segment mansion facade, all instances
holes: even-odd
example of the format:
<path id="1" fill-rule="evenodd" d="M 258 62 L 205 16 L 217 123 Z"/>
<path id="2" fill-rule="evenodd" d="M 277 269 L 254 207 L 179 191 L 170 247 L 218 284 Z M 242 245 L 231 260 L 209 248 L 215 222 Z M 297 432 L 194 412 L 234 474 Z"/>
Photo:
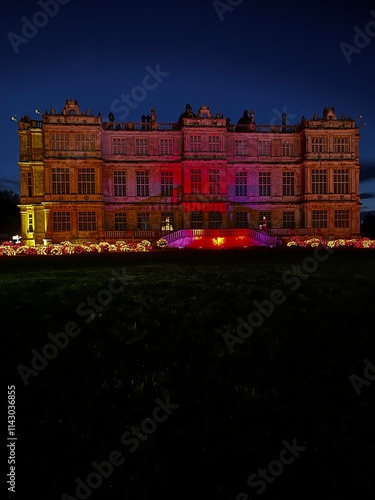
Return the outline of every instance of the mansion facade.
<path id="1" fill-rule="evenodd" d="M 91 241 L 113 241 L 134 237 L 159 237 L 163 234 L 181 229 L 245 229 L 264 230 L 277 235 L 318 235 L 329 238 L 347 238 L 360 236 L 359 163 L 359 130 L 354 119 L 344 116 L 337 118 L 334 108 L 325 108 L 321 117 L 316 115 L 311 119 L 302 118 L 298 125 L 289 125 L 284 114 L 280 125 L 257 125 L 253 111 L 245 111 L 235 125 L 219 113 L 214 115 L 206 105 L 195 112 L 189 104 L 175 123 L 159 123 L 154 109 L 139 122 L 117 122 L 111 112 L 106 121 L 88 111 L 82 112 L 76 100 L 67 100 L 61 113 L 52 108 L 37 121 L 25 115 L 18 123 L 19 147 L 21 234 L 23 242 L 28 244 Z"/>

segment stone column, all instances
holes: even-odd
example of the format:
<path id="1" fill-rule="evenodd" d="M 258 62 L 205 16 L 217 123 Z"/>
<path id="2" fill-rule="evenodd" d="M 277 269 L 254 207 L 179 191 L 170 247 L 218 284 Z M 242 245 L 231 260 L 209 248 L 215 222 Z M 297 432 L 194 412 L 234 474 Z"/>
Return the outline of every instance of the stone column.
<path id="1" fill-rule="evenodd" d="M 51 209 L 49 208 L 45 208 L 43 209 L 44 215 L 44 230 L 45 236 L 44 240 L 50 240 L 51 242 L 51 234 L 50 219 Z"/>

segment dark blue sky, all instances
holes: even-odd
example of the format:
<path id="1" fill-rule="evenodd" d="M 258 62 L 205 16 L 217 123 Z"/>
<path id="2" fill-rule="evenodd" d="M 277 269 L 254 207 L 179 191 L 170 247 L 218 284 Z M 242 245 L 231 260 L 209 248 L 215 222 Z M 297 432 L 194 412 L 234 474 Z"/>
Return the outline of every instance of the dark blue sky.
<path id="1" fill-rule="evenodd" d="M 121 121 L 126 105 L 120 103 L 122 94 L 129 94 L 144 81 L 147 66 L 155 70 L 159 64 L 164 75 L 156 88 L 147 91 L 134 109 L 130 109 L 126 120 L 137 121 L 154 106 L 160 122 L 175 121 L 189 102 L 195 111 L 204 103 L 215 113 L 220 111 L 234 123 L 241 117 L 244 109 L 254 109 L 257 124 L 280 123 L 281 111 L 286 110 L 290 124 L 299 122 L 303 114 L 308 119 L 316 112 L 321 116 L 324 106 L 334 106 L 338 116 L 345 114 L 355 118 L 360 114 L 361 136 L 361 193 L 368 193 L 363 199 L 363 209 L 375 210 L 375 2 L 358 1 L 348 8 L 342 2 L 338 8 L 322 1 L 307 2 L 256 2 L 252 0 L 198 0 L 158 1 L 140 0 L 136 2 L 84 0 L 63 0 L 55 16 L 35 16 L 49 0 L 7 2 L 0 20 L 2 74 L 0 86 L 2 91 L 0 189 L 8 188 L 18 191 L 18 148 L 17 125 L 10 120 L 12 115 L 20 117 L 26 114 L 36 118 L 35 109 L 43 111 L 54 107 L 60 112 L 67 98 L 78 99 L 81 109 L 103 114 L 106 120 L 109 112 L 117 110 L 116 119 Z M 44 24 L 25 43 L 9 42 L 9 32 L 21 37 L 25 18 Z M 354 47 L 350 64 L 339 45 L 344 42 Z M 370 35 L 364 40 L 355 41 L 356 27 L 364 31 L 366 27 Z M 225 3 L 230 8 L 220 15 L 217 11 Z"/>

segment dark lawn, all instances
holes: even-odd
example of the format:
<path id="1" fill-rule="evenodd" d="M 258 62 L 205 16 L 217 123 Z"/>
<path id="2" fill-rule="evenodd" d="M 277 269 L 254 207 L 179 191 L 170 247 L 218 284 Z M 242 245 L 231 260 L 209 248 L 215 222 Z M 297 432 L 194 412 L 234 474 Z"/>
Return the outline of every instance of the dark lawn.
<path id="1" fill-rule="evenodd" d="M 76 494 L 76 476 L 84 481 L 93 470 L 92 463 L 106 461 L 113 450 L 118 450 L 126 460 L 87 498 L 112 500 L 197 499 L 234 499 L 242 491 L 252 499 L 258 497 L 258 487 L 247 486 L 247 477 L 279 458 L 285 440 L 307 448 L 268 485 L 261 497 L 278 499 L 339 498 L 346 492 L 353 498 L 366 498 L 374 492 L 375 439 L 375 382 L 363 386 L 358 396 L 349 378 L 353 374 L 363 376 L 365 358 L 375 363 L 374 319 L 375 315 L 375 251 L 339 249 L 298 284 L 281 277 L 313 255 L 313 250 L 253 248 L 241 251 L 159 251 L 143 254 L 112 254 L 57 257 L 12 257 L 0 259 L 0 292 L 2 308 L 2 332 L 7 342 L 5 383 L 16 385 L 17 426 L 17 456 L 16 481 L 20 499 L 30 498 L 20 490 L 34 492 L 39 500 L 85 498 Z M 222 334 L 236 334 L 238 319 L 256 310 L 253 301 L 265 301 L 276 288 L 287 297 L 242 344 L 237 343 L 231 355 Z M 40 352 L 50 340 L 46 334 L 62 332 L 68 322 L 76 322 L 81 330 L 41 371 L 29 376 L 26 387 L 18 370 L 20 363 L 31 369 L 32 348 Z M 145 441 L 139 440 L 139 449 L 120 442 L 122 434 L 152 415 L 157 399 L 168 400 L 179 406 Z M 126 276 L 124 290 L 111 296 L 104 292 L 115 271 Z M 96 298 L 109 301 L 94 318 L 87 310 L 89 297 Z"/>

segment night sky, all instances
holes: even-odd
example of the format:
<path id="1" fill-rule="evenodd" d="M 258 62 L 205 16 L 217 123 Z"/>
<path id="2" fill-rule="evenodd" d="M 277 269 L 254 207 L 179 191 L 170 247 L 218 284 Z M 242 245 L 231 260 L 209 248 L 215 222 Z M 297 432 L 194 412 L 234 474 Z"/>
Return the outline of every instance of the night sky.
<path id="1" fill-rule="evenodd" d="M 54 107 L 60 113 L 67 98 L 77 99 L 83 112 L 89 108 L 93 114 L 101 113 L 106 121 L 111 110 L 119 121 L 138 121 L 154 107 L 160 122 L 175 122 L 189 102 L 195 112 L 203 104 L 208 105 L 213 113 L 221 112 L 235 124 L 245 109 L 254 109 L 256 124 L 281 123 L 281 112 L 287 111 L 289 124 L 299 123 L 302 117 L 311 118 L 315 112 L 321 116 L 324 106 L 334 106 L 338 117 L 344 114 L 358 120 L 361 130 L 361 177 L 362 211 L 375 210 L 375 108 L 374 93 L 375 71 L 375 2 L 357 1 L 348 7 L 341 3 L 339 8 L 325 1 L 305 2 L 256 2 L 252 0 L 223 0 L 135 1 L 61 0 L 58 11 L 43 16 L 41 5 L 51 0 L 6 2 L 0 21 L 1 38 L 0 51 L 2 63 L 1 159 L 0 189 L 11 189 L 19 193 L 18 148 L 17 124 L 10 117 L 27 115 L 37 119 L 36 108 L 44 113 Z M 160 71 L 159 83 L 148 91 L 138 89 L 138 102 L 132 101 L 133 109 L 121 102 L 122 96 L 141 86 L 147 73 L 146 67 Z M 25 27 L 25 18 L 41 27 Z"/>

